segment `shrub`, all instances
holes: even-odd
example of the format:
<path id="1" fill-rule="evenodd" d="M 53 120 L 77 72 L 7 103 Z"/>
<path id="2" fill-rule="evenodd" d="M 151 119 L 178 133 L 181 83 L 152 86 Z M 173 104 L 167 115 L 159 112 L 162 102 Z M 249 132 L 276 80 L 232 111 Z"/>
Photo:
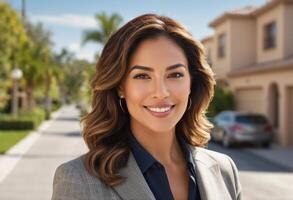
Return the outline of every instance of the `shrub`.
<path id="1" fill-rule="evenodd" d="M 62 105 L 60 101 L 56 100 L 52 100 L 52 110 L 51 108 L 52 112 L 53 112 L 59 109 Z"/>
<path id="2" fill-rule="evenodd" d="M 214 117 L 215 115 L 224 110 L 234 110 L 234 97 L 232 92 L 225 88 L 216 87 L 213 99 L 210 104 L 208 109 L 207 116 L 210 118 Z"/>
<path id="3" fill-rule="evenodd" d="M 18 116 L 14 116 L 6 114 L 4 114 L 0 115 L 0 130 L 29 130 L 37 128 L 40 124 L 45 118 L 45 111 L 40 108 L 36 108 L 31 112 L 27 112 L 21 111 Z"/>

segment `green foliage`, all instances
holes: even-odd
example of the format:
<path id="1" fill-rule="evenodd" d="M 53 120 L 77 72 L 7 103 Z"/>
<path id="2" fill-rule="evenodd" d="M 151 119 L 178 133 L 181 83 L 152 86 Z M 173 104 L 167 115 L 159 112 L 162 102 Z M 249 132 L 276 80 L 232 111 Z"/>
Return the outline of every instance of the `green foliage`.
<path id="1" fill-rule="evenodd" d="M 0 84 L 0 109 L 4 108 L 7 102 L 8 98 L 6 92 L 11 83 L 10 76 L 10 72 L 13 66 L 17 66 L 21 57 L 22 53 L 22 49 L 21 48 L 28 40 L 24 27 L 19 17 L 15 11 L 6 3 L 0 2 Z"/>
<path id="2" fill-rule="evenodd" d="M 227 89 L 218 87 L 215 87 L 215 91 L 213 99 L 210 104 L 208 109 L 207 116 L 209 117 L 213 117 L 220 112 L 224 110 L 233 110 L 234 108 L 234 100 L 233 93 Z"/>
<path id="3" fill-rule="evenodd" d="M 34 88 L 42 84 L 51 67 L 50 64 L 50 58 L 52 54 L 51 52 L 51 48 L 52 43 L 50 37 L 50 32 L 44 29 L 42 24 L 36 24 L 36 25 L 26 22 L 26 28 L 29 40 L 26 44 L 22 46 L 22 50 L 23 54 L 20 65 L 23 72 L 26 87 L 30 87 Z"/>
<path id="4" fill-rule="evenodd" d="M 66 101 L 69 102 L 76 101 L 74 102 L 87 101 L 89 97 L 89 91 L 90 85 L 89 87 L 90 80 L 95 71 L 95 67 L 94 64 L 89 62 L 85 60 L 74 59 L 74 55 L 64 48 L 60 53 L 54 55 L 56 65 L 62 70 L 62 74 L 57 81 L 60 87 L 61 91 L 59 90 L 60 96 L 66 96 Z"/>
<path id="5" fill-rule="evenodd" d="M 3 130 L 30 130 L 35 128 L 35 123 L 34 121 L 30 119 L 20 118 L 13 118 L 9 119 L 8 118 L 4 119 L 0 119 L 0 129 Z"/>
<path id="6" fill-rule="evenodd" d="M 99 13 L 95 15 L 96 20 L 100 26 L 99 27 L 101 28 L 94 30 L 86 30 L 83 35 L 83 44 L 90 41 L 104 45 L 112 33 L 116 31 L 120 25 L 122 21 L 122 17 L 119 14 L 115 13 L 111 15 L 108 16 L 105 12 L 101 12 L 103 13 Z"/>
<path id="7" fill-rule="evenodd" d="M 16 66 L 22 70 L 23 76 L 20 81 L 20 86 L 27 94 L 28 109 L 33 109 L 35 100 L 34 93 L 35 95 L 35 89 L 42 87 L 43 89 L 43 98 L 49 99 L 51 94 L 51 86 L 54 81 L 53 79 L 61 74 L 57 66 L 53 64 L 51 34 L 49 30 L 44 29 L 43 25 L 39 23 L 37 24 L 33 24 L 28 21 L 22 22 L 15 11 L 6 3 L 0 3 L 0 68 L 1 66 L 0 75 L 0 86 L 0 109 L 6 107 L 8 98 L 6 93 L 8 88 L 11 87 L 11 82 L 10 73 L 13 67 Z M 56 99 L 58 94 L 55 87 L 54 94 Z"/>
<path id="8" fill-rule="evenodd" d="M 0 113 L 3 109 L 4 110 L 8 100 L 9 100 L 9 96 L 6 92 L 5 90 L 1 90 L 0 88 Z"/>
<path id="9" fill-rule="evenodd" d="M 64 102 L 65 99 L 76 101 L 88 100 L 90 95 L 89 90 L 89 83 L 91 78 L 94 73 L 95 69 L 94 65 L 83 60 L 76 60 L 72 54 L 64 49 L 59 55 L 53 55 L 52 48 L 51 33 L 44 28 L 42 24 L 33 24 L 28 21 L 22 22 L 15 11 L 6 3 L 0 3 L 0 84 L 0 111 L 9 111 L 9 104 L 10 94 L 7 92 L 12 85 L 10 74 L 12 67 L 17 66 L 23 71 L 23 77 L 19 82 L 19 86 L 26 94 L 26 101 L 28 106 L 27 110 L 32 110 L 36 104 L 45 104 L 45 109 L 48 115 L 51 110 L 50 106 L 52 101 L 59 101 Z M 113 32 L 116 31 L 122 19 L 118 14 L 107 16 L 104 12 L 95 16 L 102 27 L 98 29 L 99 35 L 97 41 L 104 43 Z M 87 37 L 86 41 L 92 40 Z"/>
<path id="10" fill-rule="evenodd" d="M 35 108 L 33 111 L 29 112 L 21 111 L 19 115 L 17 116 L 7 115 L 9 114 L 4 114 L 0 115 L 0 130 L 31 130 L 37 128 L 40 124 L 45 118 L 45 113 L 43 109 L 39 108 Z"/>
<path id="11" fill-rule="evenodd" d="M 21 64 L 23 72 L 24 80 L 23 84 L 28 94 L 28 106 L 31 110 L 35 104 L 34 102 L 38 98 L 43 100 L 38 102 L 41 104 L 45 104 L 46 115 L 49 116 L 51 108 L 50 107 L 50 103 L 52 98 L 59 98 L 58 94 L 59 95 L 57 87 L 56 79 L 59 79 L 62 74 L 61 70 L 56 64 L 53 57 L 52 48 L 51 33 L 43 27 L 43 25 L 39 23 L 37 24 L 32 24 L 26 21 L 26 28 L 29 40 L 23 50 L 23 58 Z M 38 94 L 36 93 L 41 90 Z"/>
<path id="12" fill-rule="evenodd" d="M 84 31 L 82 40 L 82 44 L 84 44 L 88 42 L 93 42 L 102 45 L 104 45 L 112 34 L 118 29 L 121 24 L 123 20 L 123 19 L 119 14 L 115 13 L 108 15 L 104 12 L 102 12 L 95 15 L 96 20 L 100 27 L 94 30 L 88 30 Z M 84 75 L 84 79 L 81 88 L 83 88 L 81 92 L 77 93 L 77 88 L 74 92 L 74 94 L 83 96 L 83 100 L 76 98 L 77 96 L 73 97 L 79 101 L 87 102 L 89 102 L 91 97 L 90 82 L 91 78 L 94 74 L 95 73 L 95 69 L 94 64 L 90 65 L 86 68 L 86 72 Z M 97 52 L 95 56 L 96 60 L 98 60 L 100 56 L 99 52 Z M 70 78 L 69 78 L 68 82 L 71 82 Z"/>
<path id="13" fill-rule="evenodd" d="M 60 101 L 58 100 L 53 100 L 52 103 L 52 112 L 57 111 L 62 105 Z"/>
<path id="14" fill-rule="evenodd" d="M 84 60 L 74 60 L 71 64 L 67 65 L 65 69 L 64 70 L 66 74 L 66 79 L 65 77 L 64 83 L 66 86 L 66 93 L 71 100 L 78 101 L 82 100 L 84 97 L 85 92 L 86 94 L 86 89 L 88 88 L 85 83 L 90 81 L 88 79 L 89 74 L 87 72 L 94 68 L 93 65 Z"/>
<path id="15" fill-rule="evenodd" d="M 0 78 L 7 77 L 8 75 L 8 71 L 13 65 L 18 63 L 18 59 L 20 58 L 22 53 L 21 50 L 21 46 L 26 43 L 28 39 L 22 22 L 17 14 L 8 4 L 0 2 L 0 58 L 0 67 L 5 70 L 1 71 Z"/>

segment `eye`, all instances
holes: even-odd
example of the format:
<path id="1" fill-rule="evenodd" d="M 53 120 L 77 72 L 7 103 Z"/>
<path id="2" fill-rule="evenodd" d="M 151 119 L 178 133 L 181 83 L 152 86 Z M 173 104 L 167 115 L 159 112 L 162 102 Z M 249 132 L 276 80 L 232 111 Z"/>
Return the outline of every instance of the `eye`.
<path id="1" fill-rule="evenodd" d="M 143 74 L 138 74 L 133 77 L 135 79 L 145 79 L 145 77 L 149 76 L 146 74 L 141 73 Z"/>
<path id="2" fill-rule="evenodd" d="M 181 73 L 177 73 L 179 72 L 175 73 L 173 73 L 169 76 L 173 77 L 178 78 L 185 76 Z"/>

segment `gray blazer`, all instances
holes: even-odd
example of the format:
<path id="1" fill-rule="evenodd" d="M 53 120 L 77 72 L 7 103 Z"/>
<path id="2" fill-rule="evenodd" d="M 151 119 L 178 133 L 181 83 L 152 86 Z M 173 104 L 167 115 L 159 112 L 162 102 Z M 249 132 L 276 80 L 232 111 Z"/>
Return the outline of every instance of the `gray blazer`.
<path id="1" fill-rule="evenodd" d="M 117 186 L 111 187 L 106 186 L 97 178 L 92 176 L 87 172 L 83 163 L 83 156 L 63 164 L 58 167 L 55 173 L 53 185 L 53 191 L 52 200 L 134 200 L 156 200 L 152 193 L 140 170 L 132 153 L 130 153 L 127 166 L 120 171 L 123 176 L 127 177 L 126 181 Z M 202 200 L 241 200 L 241 188 L 238 176 L 238 171 L 234 163 L 231 158 L 224 154 L 198 147 L 191 147 L 192 152 L 195 163 L 196 178 L 200 194 Z"/>

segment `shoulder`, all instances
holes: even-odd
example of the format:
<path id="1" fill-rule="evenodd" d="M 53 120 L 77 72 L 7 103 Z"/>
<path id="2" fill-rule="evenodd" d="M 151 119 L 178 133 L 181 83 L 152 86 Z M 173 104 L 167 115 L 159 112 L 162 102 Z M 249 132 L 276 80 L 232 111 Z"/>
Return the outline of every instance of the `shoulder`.
<path id="1" fill-rule="evenodd" d="M 86 171 L 85 167 L 83 163 L 84 159 L 84 156 L 81 156 L 77 158 L 64 163 L 58 166 L 55 172 L 54 180 L 57 181 L 62 178 L 63 178 L 63 181 L 65 181 L 77 183 L 85 182 L 86 181 L 85 178 Z"/>
<path id="2" fill-rule="evenodd" d="M 83 155 L 79 157 L 74 159 L 61 164 L 57 167 L 56 172 L 62 173 L 69 172 L 74 172 L 76 174 L 84 174 L 86 170 L 84 165 L 84 161 L 85 155 Z"/>
<path id="3" fill-rule="evenodd" d="M 234 162 L 231 157 L 225 154 L 204 148 L 198 147 L 193 147 L 194 157 L 197 160 L 204 163 L 206 165 L 210 167 L 213 166 L 217 166 L 219 169 L 222 177 L 226 185 L 234 187 L 230 188 L 235 193 L 237 197 L 239 196 L 240 198 L 241 187 L 241 183 L 240 185 L 238 170 Z"/>
<path id="4" fill-rule="evenodd" d="M 224 168 L 231 168 L 231 166 L 232 162 L 234 165 L 234 161 L 231 158 L 231 157 L 225 154 L 211 150 L 205 148 L 199 147 L 194 147 L 196 148 L 195 150 L 196 152 L 200 152 L 201 155 L 199 156 L 203 156 L 209 159 L 210 159 L 211 162 L 215 162 L 219 165 Z"/>
<path id="5" fill-rule="evenodd" d="M 53 191 L 52 200 L 67 199 L 69 200 L 70 198 L 77 199 L 87 199 L 87 195 L 89 194 L 89 188 L 85 186 L 86 181 L 83 175 L 85 170 L 83 166 L 83 157 L 80 157 L 62 164 L 58 166 L 55 172 L 53 183 Z"/>
<path id="6" fill-rule="evenodd" d="M 223 176 L 233 177 L 238 174 L 238 170 L 234 162 L 231 157 L 225 154 L 211 150 L 204 148 L 198 147 L 194 147 L 194 151 L 193 149 L 195 159 L 200 161 L 204 163 L 209 166 L 216 165 L 219 167 Z"/>
<path id="7" fill-rule="evenodd" d="M 99 178 L 96 177 L 89 174 L 84 165 L 84 160 L 85 156 L 84 155 L 77 158 L 64 163 L 58 166 L 55 172 L 53 183 L 53 189 L 52 200 L 57 200 L 62 199 L 66 200 L 73 199 L 91 199 L 92 196 L 103 198 L 108 197 L 112 198 L 112 194 L 111 189 L 102 183 Z M 100 195 L 103 194 L 103 196 Z"/>

